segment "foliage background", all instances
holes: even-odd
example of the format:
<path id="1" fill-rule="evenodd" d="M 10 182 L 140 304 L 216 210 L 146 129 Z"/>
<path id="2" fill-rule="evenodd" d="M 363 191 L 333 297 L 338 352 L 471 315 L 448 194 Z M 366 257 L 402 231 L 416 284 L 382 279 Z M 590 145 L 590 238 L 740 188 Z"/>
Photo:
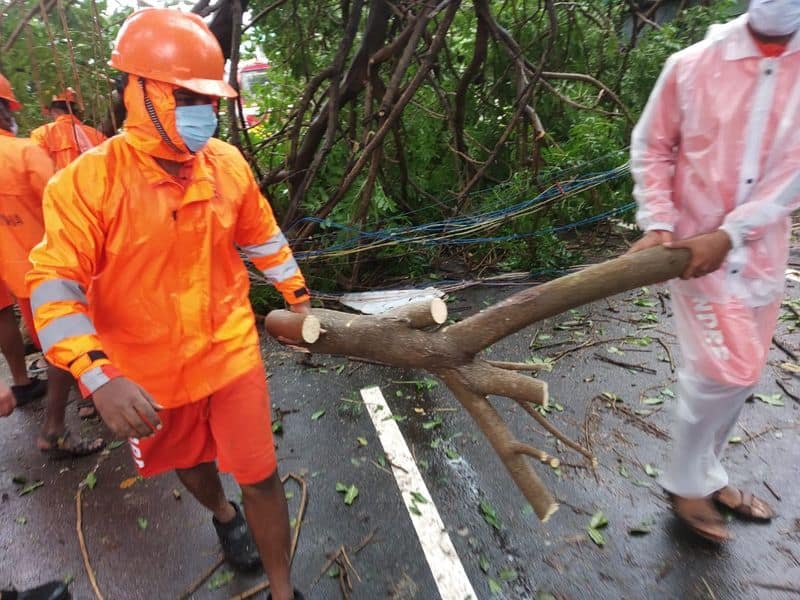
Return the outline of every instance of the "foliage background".
<path id="1" fill-rule="evenodd" d="M 266 57 L 270 62 L 269 83 L 258 89 L 254 99 L 269 118 L 264 124 L 236 135 L 291 237 L 297 237 L 296 250 L 313 252 L 302 265 L 317 290 L 384 286 L 399 279 L 428 276 L 441 267 L 455 264 L 461 276 L 475 277 L 489 271 L 557 269 L 581 261 L 570 233 L 527 237 L 533 232 L 600 214 L 630 203 L 630 179 L 622 175 L 582 192 L 553 199 L 537 210 L 484 227 L 474 236 L 493 241 L 461 245 L 439 239 L 425 245 L 391 244 L 375 248 L 356 232 L 406 228 L 504 208 L 536 196 L 553 183 L 592 172 L 605 172 L 626 163 L 629 134 L 668 55 L 702 38 L 709 24 L 727 20 L 742 10 L 736 1 L 722 0 L 691 6 L 683 2 L 628 2 L 609 0 L 580 0 L 555 6 L 534 0 L 493 0 L 485 2 L 496 22 L 513 38 L 530 64 L 536 65 L 551 43 L 544 71 L 587 74 L 618 96 L 619 104 L 592 82 L 552 78 L 539 86 L 530 103 L 542 126 L 527 118 L 517 122 L 495 156 L 491 152 L 517 109 L 520 75 L 511 54 L 492 36 L 486 44 L 486 57 L 465 89 L 462 137 L 469 158 L 458 152 L 452 113 L 464 88 L 458 88 L 476 51 L 477 9 L 463 1 L 446 31 L 444 47 L 381 147 L 373 179 L 365 167 L 313 232 L 302 219 L 316 216 L 337 189 L 382 118 L 366 89 L 339 110 L 332 139 L 296 209 L 292 211 L 292 141 L 288 131 L 294 128 L 301 141 L 331 93 L 324 84 L 313 93 L 306 112 L 297 114 L 302 99 L 320 73 L 335 63 L 348 18 L 361 2 L 351 1 L 256 0 L 245 5 L 244 23 L 267 11 L 243 32 L 241 58 Z M 84 97 L 86 121 L 101 124 L 111 104 L 114 73 L 105 65 L 114 36 L 127 10 L 110 8 L 101 0 L 43 0 L 49 10 L 46 22 L 34 8 L 42 3 L 16 0 L 4 5 L 0 23 L 0 67 L 12 82 L 25 107 L 18 119 L 23 133 L 44 121 L 40 107 L 54 90 L 73 84 Z M 423 66 L 436 27 L 444 17 L 438 13 L 420 39 L 400 83 L 401 90 Z M 397 37 L 423 3 L 411 1 L 393 3 L 395 14 L 388 23 L 387 44 Z M 341 76 L 356 53 L 379 0 L 364 2 L 353 43 L 343 59 Z M 378 64 L 371 74 L 384 85 L 390 81 L 399 58 Z M 486 162 L 484 176 L 464 194 L 469 179 Z M 260 285 L 254 292 L 257 305 L 270 301 Z M 222 137 L 232 133 L 227 116 L 221 115 Z M 324 250 L 349 245 L 361 251 L 350 253 Z M 553 13 L 558 24 L 553 38 L 548 18 Z"/>

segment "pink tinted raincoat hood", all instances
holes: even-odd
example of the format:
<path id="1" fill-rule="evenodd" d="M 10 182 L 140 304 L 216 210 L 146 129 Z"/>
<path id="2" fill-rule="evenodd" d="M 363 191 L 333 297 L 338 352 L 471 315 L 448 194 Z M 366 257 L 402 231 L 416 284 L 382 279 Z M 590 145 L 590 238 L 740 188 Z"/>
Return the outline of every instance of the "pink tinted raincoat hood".
<path id="1" fill-rule="evenodd" d="M 695 280 L 673 282 L 678 293 L 705 298 L 712 302 L 728 302 L 734 300 L 748 306 L 764 306 L 783 294 L 790 228 L 789 214 L 800 205 L 800 58 L 800 35 L 795 35 L 779 57 L 764 58 L 747 28 L 747 14 L 729 23 L 711 27 L 705 40 L 671 56 L 668 60 L 632 137 L 631 166 L 635 183 L 634 195 L 639 206 L 637 221 L 642 230 L 672 230 L 677 240 L 723 228 L 729 235 L 734 246 L 720 270 Z"/>

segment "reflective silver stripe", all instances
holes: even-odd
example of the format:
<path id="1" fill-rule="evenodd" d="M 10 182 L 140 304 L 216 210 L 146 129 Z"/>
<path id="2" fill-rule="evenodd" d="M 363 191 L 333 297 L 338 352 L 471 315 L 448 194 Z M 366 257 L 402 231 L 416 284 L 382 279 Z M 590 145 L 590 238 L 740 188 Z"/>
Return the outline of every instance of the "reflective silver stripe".
<path id="1" fill-rule="evenodd" d="M 95 367 L 85 372 L 80 378 L 81 383 L 90 393 L 94 393 L 96 390 L 110 381 L 110 379 L 102 369 L 101 367 Z"/>
<path id="2" fill-rule="evenodd" d="M 250 258 L 258 258 L 270 256 L 275 254 L 284 246 L 288 244 L 288 243 L 283 233 L 279 231 L 278 233 L 270 238 L 262 244 L 245 246 L 240 249 Z"/>
<path id="3" fill-rule="evenodd" d="M 96 331 L 91 321 L 86 315 L 80 314 L 71 314 L 56 318 L 38 332 L 42 347 L 45 354 L 55 344 L 67 338 L 82 335 L 87 335 L 96 334 Z"/>
<path id="4" fill-rule="evenodd" d="M 263 270 L 262 272 L 270 283 L 280 283 L 295 274 L 299 267 L 294 258 L 290 257 L 287 261 L 278 266 Z"/>
<path id="5" fill-rule="evenodd" d="M 31 298 L 32 310 L 35 314 L 42 305 L 52 302 L 65 301 L 75 301 L 83 304 L 87 304 L 87 298 L 81 286 L 76 281 L 65 279 L 53 279 L 42 282 L 33 292 Z"/>

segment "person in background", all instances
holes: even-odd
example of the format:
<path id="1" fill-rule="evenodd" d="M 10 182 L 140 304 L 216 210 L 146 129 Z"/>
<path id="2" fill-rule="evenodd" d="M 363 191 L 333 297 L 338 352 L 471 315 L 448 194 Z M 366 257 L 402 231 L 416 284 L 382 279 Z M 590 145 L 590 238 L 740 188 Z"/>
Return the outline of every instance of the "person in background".
<path id="1" fill-rule="evenodd" d="M 691 258 L 680 279 L 669 284 L 683 361 L 678 377 L 678 393 L 669 463 L 660 481 L 670 495 L 675 513 L 694 533 L 718 543 L 731 537 L 717 504 L 748 520 L 769 521 L 776 515 L 767 502 L 731 484 L 720 460 L 747 398 L 751 396 L 765 365 L 783 297 L 790 233 L 790 215 L 800 204 L 800 45 L 800 0 L 752 0 L 746 14 L 724 25 L 712 26 L 705 40 L 670 57 L 633 134 L 631 150 L 638 224 L 646 233 L 629 251 L 634 252 L 657 245 L 690 250 Z"/>
<path id="2" fill-rule="evenodd" d="M 102 439 L 88 441 L 72 434 L 65 425 L 65 412 L 73 379 L 67 371 L 49 365 L 47 384 L 36 379 L 28 379 L 25 372 L 24 349 L 8 294 L 13 294 L 35 345 L 41 348 L 33 322 L 31 302 L 25 282 L 25 277 L 30 267 L 29 252 L 42 238 L 44 231 L 42 208 L 43 189 L 54 171 L 52 162 L 45 152 L 30 140 L 16 137 L 17 126 L 12 112 L 21 108 L 7 79 L 0 75 L 0 162 L 3 166 L 0 173 L 0 291 L 7 296 L 0 304 L 5 306 L 0 312 L 0 345 L 11 369 L 15 384 L 12 389 L 18 407 L 27 404 L 47 390 L 47 411 L 37 444 L 42 451 L 52 457 L 80 457 L 100 451 L 105 445 Z"/>
<path id="3" fill-rule="evenodd" d="M 35 129 L 31 132 L 30 139 L 43 148 L 53 160 L 56 170 L 62 169 L 84 152 L 102 143 L 107 138 L 101 132 L 81 122 L 80 118 L 81 113 L 76 92 L 71 88 L 67 88 L 62 94 L 54 95 L 47 111 L 53 121 Z"/>
<path id="4" fill-rule="evenodd" d="M 53 177 L 44 195 L 46 236 L 31 254 L 33 267 L 27 279 L 35 308 L 35 320 L 48 359 L 73 373 L 85 395 L 92 394 L 100 416 L 116 435 L 129 438 L 134 462 L 143 477 L 173 471 L 194 497 L 209 510 L 226 559 L 237 569 L 265 568 L 274 600 L 302 599 L 291 583 L 288 510 L 272 439 L 269 396 L 249 294 L 249 276 L 240 249 L 280 292 L 294 312 L 309 312 L 310 298 L 304 278 L 246 161 L 236 148 L 212 137 L 216 129 L 218 99 L 237 95 L 224 80 L 224 57 L 218 42 L 200 16 L 171 9 L 148 8 L 132 13 L 121 26 L 109 64 L 127 75 L 123 93 L 127 114 L 124 132 L 81 156 Z M 242 490 L 244 513 L 225 497 L 217 468 L 232 473 Z"/>

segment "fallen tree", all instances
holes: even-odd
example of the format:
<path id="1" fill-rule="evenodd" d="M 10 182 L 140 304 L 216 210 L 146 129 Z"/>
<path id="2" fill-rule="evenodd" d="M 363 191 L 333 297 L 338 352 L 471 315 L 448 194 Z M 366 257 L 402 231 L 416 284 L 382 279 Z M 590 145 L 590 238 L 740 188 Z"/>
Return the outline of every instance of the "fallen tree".
<path id="1" fill-rule="evenodd" d="M 689 257 L 688 251 L 657 248 L 623 256 L 522 291 L 457 323 L 441 326 L 446 319 L 446 306 L 427 302 L 409 305 L 377 316 L 359 315 L 324 309 L 315 309 L 310 317 L 283 310 L 271 312 L 265 319 L 266 330 L 281 341 L 295 339 L 312 353 L 332 354 L 365 359 L 403 368 L 423 369 L 439 377 L 448 387 L 477 424 L 540 519 L 544 522 L 558 509 L 558 505 L 525 457 L 552 464 L 552 458 L 545 452 L 515 438 L 487 396 L 506 397 L 516 402 L 551 435 L 596 464 L 591 452 L 559 431 L 534 406 L 548 404 L 547 382 L 519 373 L 514 363 L 492 363 L 479 357 L 480 352 L 502 339 L 536 322 L 590 302 L 639 287 L 672 279 L 681 273 Z"/>

